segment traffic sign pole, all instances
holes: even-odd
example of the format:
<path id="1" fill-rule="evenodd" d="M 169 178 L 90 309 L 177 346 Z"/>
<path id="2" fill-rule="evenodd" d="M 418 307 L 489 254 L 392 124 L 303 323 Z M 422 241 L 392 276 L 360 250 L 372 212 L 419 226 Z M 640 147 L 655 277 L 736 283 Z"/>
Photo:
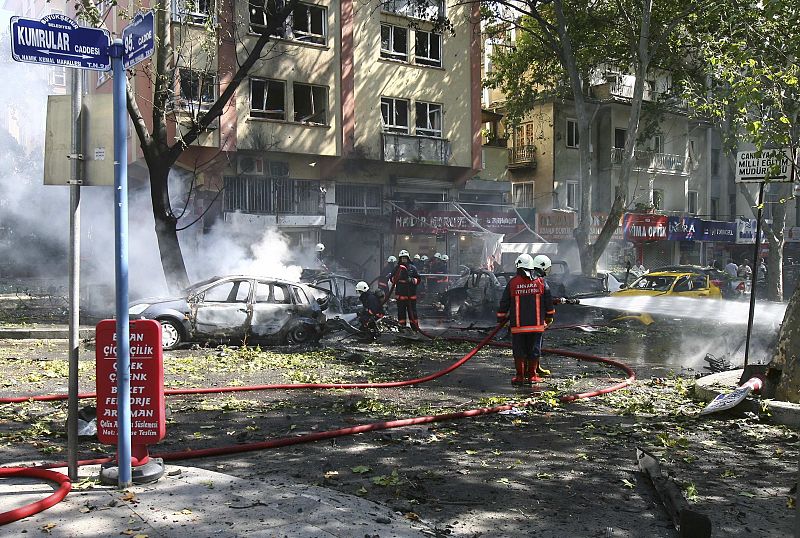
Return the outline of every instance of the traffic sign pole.
<path id="1" fill-rule="evenodd" d="M 115 260 L 116 290 L 117 408 L 118 440 L 117 444 L 118 488 L 123 489 L 132 486 L 131 453 L 130 373 L 130 355 L 128 301 L 128 237 L 127 128 L 126 97 L 127 78 L 123 65 L 123 41 L 116 38 L 110 48 L 113 76 L 114 167 L 115 171 Z"/>
<path id="2" fill-rule="evenodd" d="M 750 344 L 754 315 L 756 292 L 757 275 L 759 266 L 758 261 L 758 257 L 761 245 L 761 233 L 762 209 L 764 201 L 764 190 L 765 182 L 761 182 L 759 188 L 759 192 L 757 218 L 757 222 L 755 234 L 755 242 L 753 258 L 753 265 L 751 279 L 751 286 L 749 310 L 748 322 L 746 336 L 744 363 L 745 369 L 748 365 Z"/>

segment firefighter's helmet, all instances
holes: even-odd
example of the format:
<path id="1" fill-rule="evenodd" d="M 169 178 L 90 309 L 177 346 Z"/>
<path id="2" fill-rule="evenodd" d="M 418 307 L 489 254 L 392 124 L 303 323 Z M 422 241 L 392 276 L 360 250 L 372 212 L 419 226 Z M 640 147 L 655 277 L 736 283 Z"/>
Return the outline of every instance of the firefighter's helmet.
<path id="1" fill-rule="evenodd" d="M 315 248 L 316 252 L 322 252 L 326 249 L 325 248 L 324 244 L 320 243 L 318 243 Z"/>
<path id="2" fill-rule="evenodd" d="M 524 269 L 529 270 L 534 270 L 534 259 L 528 254 L 520 254 L 515 261 L 515 267 Z"/>
<path id="3" fill-rule="evenodd" d="M 442 257 L 441 253 L 437 252 L 434 254 L 434 258 L 437 259 L 441 259 Z"/>
<path id="4" fill-rule="evenodd" d="M 399 252 L 398 257 L 399 259 L 403 257 L 411 258 L 408 251 L 404 249 Z"/>
<path id="5" fill-rule="evenodd" d="M 533 267 L 545 275 L 549 274 L 552 264 L 551 260 L 548 256 L 540 254 L 534 257 L 532 261 Z"/>
<path id="6" fill-rule="evenodd" d="M 355 289 L 358 293 L 363 293 L 369 290 L 369 286 L 365 281 L 361 281 L 356 284 Z"/>
<path id="7" fill-rule="evenodd" d="M 422 255 L 420 259 L 424 262 L 429 260 L 427 259 L 429 259 L 427 255 Z"/>
<path id="8" fill-rule="evenodd" d="M 391 255 L 389 257 L 388 255 L 387 262 L 390 263 L 395 263 L 397 262 L 397 258 L 395 256 Z"/>
<path id="9" fill-rule="evenodd" d="M 441 256 L 441 260 L 445 262 L 449 261 L 449 256 L 445 254 L 444 254 L 442 255 Z"/>

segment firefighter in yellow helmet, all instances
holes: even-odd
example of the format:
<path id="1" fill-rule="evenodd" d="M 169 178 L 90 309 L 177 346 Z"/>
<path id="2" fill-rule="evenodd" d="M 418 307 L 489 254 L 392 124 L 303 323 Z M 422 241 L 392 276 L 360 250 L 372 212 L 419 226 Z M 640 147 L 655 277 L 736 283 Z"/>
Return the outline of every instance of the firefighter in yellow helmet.
<path id="1" fill-rule="evenodd" d="M 543 333 L 554 320 L 555 311 L 551 292 L 544 278 L 551 268 L 551 261 L 547 256 L 539 255 L 532 257 L 528 254 L 521 254 L 515 262 L 517 273 L 508 283 L 503 293 L 497 313 L 498 322 L 508 320 L 512 337 L 512 347 L 516 374 L 512 379 L 512 384 L 529 384 L 542 381 L 538 375 Z"/>

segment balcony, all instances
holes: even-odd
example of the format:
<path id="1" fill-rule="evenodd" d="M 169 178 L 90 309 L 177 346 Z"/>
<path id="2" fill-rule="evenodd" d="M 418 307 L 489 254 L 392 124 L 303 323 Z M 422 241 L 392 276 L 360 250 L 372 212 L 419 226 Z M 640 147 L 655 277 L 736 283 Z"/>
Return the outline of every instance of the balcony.
<path id="1" fill-rule="evenodd" d="M 425 164 L 436 164 L 445 165 L 450 161 L 451 150 L 449 141 L 445 139 L 392 133 L 382 133 L 383 160 L 389 162 L 395 162 Z"/>
<path id="2" fill-rule="evenodd" d="M 297 180 L 286 177 L 239 177 L 224 177 L 223 210 L 226 221 L 247 223 L 267 226 L 272 225 L 295 226 L 324 226 L 326 217 L 324 195 L 320 188 L 320 182 L 311 180 Z"/>
<path id="3" fill-rule="evenodd" d="M 515 146 L 510 149 L 509 154 L 508 168 L 511 169 L 524 169 L 523 168 L 536 169 L 537 164 L 535 154 L 535 146 L 531 145 L 526 145 L 524 146 Z"/>
<path id="4" fill-rule="evenodd" d="M 663 173 L 679 175 L 683 176 L 688 175 L 684 165 L 685 160 L 683 156 L 672 154 L 660 153 L 649 151 L 635 150 L 634 155 L 634 171 L 657 173 Z M 619 165 L 623 162 L 624 148 L 612 148 L 611 153 L 611 161 L 612 165 Z"/>

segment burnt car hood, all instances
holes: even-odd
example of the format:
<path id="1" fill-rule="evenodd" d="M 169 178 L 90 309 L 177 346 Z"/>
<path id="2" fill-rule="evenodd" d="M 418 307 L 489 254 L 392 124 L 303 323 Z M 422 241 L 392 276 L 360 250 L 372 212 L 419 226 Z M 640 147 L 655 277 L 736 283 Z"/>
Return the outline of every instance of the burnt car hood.
<path id="1" fill-rule="evenodd" d="M 147 304 L 151 307 L 155 305 L 166 308 L 172 308 L 178 310 L 184 310 L 188 309 L 188 303 L 186 298 L 176 297 L 151 297 L 147 298 L 139 299 L 130 303 L 128 307 L 132 307 L 138 304 Z"/>

